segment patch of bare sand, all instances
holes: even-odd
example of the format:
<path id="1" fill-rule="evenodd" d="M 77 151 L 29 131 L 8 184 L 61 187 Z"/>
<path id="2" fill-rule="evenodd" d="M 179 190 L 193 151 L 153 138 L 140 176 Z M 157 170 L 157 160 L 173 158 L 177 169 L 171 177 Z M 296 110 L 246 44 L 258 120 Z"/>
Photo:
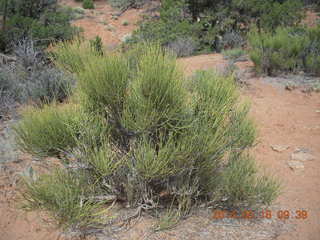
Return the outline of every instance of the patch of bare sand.
<path id="1" fill-rule="evenodd" d="M 84 18 L 72 21 L 72 25 L 80 27 L 84 30 L 83 34 L 86 39 L 94 39 L 97 35 L 101 37 L 102 41 L 107 47 L 112 48 L 116 47 L 122 41 L 124 37 L 132 33 L 137 27 L 137 23 L 142 19 L 141 15 L 146 9 L 130 9 L 126 11 L 118 17 L 112 17 L 120 12 L 111 7 L 106 0 L 97 0 L 99 1 L 94 1 L 95 5 L 95 9 L 85 10 Z M 82 7 L 81 2 L 77 2 L 68 0 L 60 0 L 59 4 L 63 6 L 68 6 L 73 8 L 78 7 Z"/>

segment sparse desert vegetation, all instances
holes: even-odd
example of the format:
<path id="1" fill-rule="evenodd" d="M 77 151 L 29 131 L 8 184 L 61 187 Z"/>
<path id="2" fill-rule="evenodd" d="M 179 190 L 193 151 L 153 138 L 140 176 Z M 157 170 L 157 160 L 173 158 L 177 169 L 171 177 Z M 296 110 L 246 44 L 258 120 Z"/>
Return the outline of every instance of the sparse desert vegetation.
<path id="1" fill-rule="evenodd" d="M 188 239 L 196 228 L 195 239 L 224 239 L 229 234 L 236 239 L 244 239 L 244 232 L 249 239 L 272 239 L 276 236 L 297 240 L 317 236 L 317 218 L 311 211 L 318 213 L 317 183 L 320 166 L 315 160 L 320 152 L 317 148 L 319 111 L 320 28 L 318 14 L 319 2 L 311 0 L 214 0 L 154 0 L 110 0 L 104 1 L 82 0 L 0 0 L 0 169 L 4 171 L 0 175 L 0 201 L 5 203 L 0 209 L 7 217 L 8 196 L 13 193 L 23 210 L 44 214 L 45 221 L 55 225 L 69 237 L 102 239 L 109 233 L 120 239 L 136 236 L 143 239 Z M 285 227 L 293 222 L 298 225 L 302 235 Z M 6 229 L 4 237 L 10 240 L 20 239 Z M 0 230 L 10 228 L 10 221 L 0 221 Z M 142 219 L 145 226 L 135 232 L 135 226 Z M 256 213 L 261 213 L 265 221 L 256 220 Z M 216 210 L 220 212 L 219 219 L 212 219 Z M 126 234 L 123 228 L 132 229 Z M 307 193 L 310 199 L 303 201 Z M 299 216 L 305 220 L 299 222 Z"/>

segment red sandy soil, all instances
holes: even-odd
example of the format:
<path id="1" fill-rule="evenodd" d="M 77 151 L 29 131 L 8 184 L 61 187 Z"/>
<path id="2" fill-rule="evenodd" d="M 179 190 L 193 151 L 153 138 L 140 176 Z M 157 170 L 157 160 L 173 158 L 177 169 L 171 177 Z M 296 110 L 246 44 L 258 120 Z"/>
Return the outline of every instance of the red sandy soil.
<path id="1" fill-rule="evenodd" d="M 316 26 L 318 21 L 320 20 L 319 13 L 309 10 L 306 13 L 306 17 L 303 21 L 303 23 L 308 25 L 309 26 L 313 27 Z"/>
<path id="2" fill-rule="evenodd" d="M 112 19 L 112 15 L 119 12 L 106 3 L 106 0 L 94 0 L 95 9 L 89 10 L 85 10 L 85 17 L 74 21 L 71 23 L 75 26 L 81 27 L 84 31 L 84 37 L 88 39 L 92 39 L 99 35 L 106 46 L 112 48 L 121 43 L 121 39 L 125 36 L 130 33 L 137 28 L 137 22 L 141 20 L 141 15 L 145 9 L 130 9 L 126 11 L 116 20 Z M 68 0 L 60 0 L 60 5 L 64 6 L 75 7 L 82 7 L 82 3 Z M 124 27 L 123 22 L 127 21 L 128 25 Z"/>

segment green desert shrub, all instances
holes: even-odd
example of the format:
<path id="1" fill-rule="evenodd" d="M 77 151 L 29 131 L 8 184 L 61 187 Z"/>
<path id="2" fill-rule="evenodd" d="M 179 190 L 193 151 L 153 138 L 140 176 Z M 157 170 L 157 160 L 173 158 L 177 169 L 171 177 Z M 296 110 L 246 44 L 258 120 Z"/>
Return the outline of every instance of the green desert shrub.
<path id="1" fill-rule="evenodd" d="M 95 8 L 94 5 L 93 0 L 83 0 L 82 5 L 83 8 L 86 9 L 94 9 Z"/>
<path id="2" fill-rule="evenodd" d="M 90 40 L 90 44 L 93 49 L 97 54 L 102 55 L 103 55 L 104 51 L 103 50 L 103 45 L 101 37 L 97 36 L 92 40 Z"/>
<path id="3" fill-rule="evenodd" d="M 93 62 L 101 57 L 96 51 L 93 51 L 92 44 L 89 42 L 84 42 L 79 38 L 75 38 L 74 40 L 62 42 L 57 45 L 55 45 L 54 50 L 50 52 L 53 61 L 55 61 L 57 66 L 67 72 L 72 73 L 78 73 L 82 71 L 85 67 L 88 62 Z"/>
<path id="4" fill-rule="evenodd" d="M 213 1 L 205 0 L 162 0 L 158 15 L 151 17 L 147 17 L 141 21 L 139 28 L 134 32 L 129 42 L 154 41 L 160 42 L 162 46 L 177 49 L 178 56 L 190 55 L 215 51 L 219 52 L 224 49 L 237 48 L 243 47 L 246 42 L 247 34 L 250 29 L 252 24 L 256 24 L 261 30 L 267 30 L 271 31 L 280 26 L 294 26 L 298 25 L 303 16 L 302 3 L 298 0 L 288 0 L 282 1 L 272 0 L 268 1 L 258 0 L 235 0 L 231 1 L 217 0 Z M 183 48 L 186 49 L 183 53 Z"/>
<path id="5" fill-rule="evenodd" d="M 156 18 L 146 17 L 140 24 L 139 28 L 133 34 L 130 40 L 128 41 L 129 45 L 133 43 L 140 43 L 145 41 L 154 42 L 158 42 L 163 46 L 171 49 L 176 52 L 178 56 L 184 56 L 194 54 L 198 49 L 198 35 L 202 29 L 202 24 L 193 24 L 188 18 L 184 18 L 183 10 L 185 2 L 179 1 L 175 2 L 170 0 L 167 0 L 162 3 L 160 11 L 160 17 Z"/>
<path id="6" fill-rule="evenodd" d="M 273 179 L 258 175 L 257 168 L 255 162 L 251 158 L 247 156 L 243 156 L 239 158 L 233 158 L 236 156 L 232 156 L 229 160 L 229 162 L 224 172 L 218 177 L 219 179 L 218 181 L 220 186 L 216 187 L 220 189 L 217 193 L 216 197 L 225 200 L 219 204 L 223 206 L 234 206 L 236 207 L 245 203 L 249 206 L 254 207 L 257 203 L 261 205 L 261 201 L 263 198 L 263 204 L 270 204 L 275 197 L 278 193 L 279 184 Z M 227 196 L 232 196 L 231 198 Z"/>
<path id="7" fill-rule="evenodd" d="M 43 210 L 49 213 L 56 221 L 59 225 L 66 229 L 78 230 L 82 231 L 89 228 L 96 227 L 102 224 L 106 213 L 106 208 L 101 207 L 103 203 L 95 201 L 93 197 L 95 193 L 93 185 L 88 183 L 85 173 L 73 172 L 60 169 L 55 169 L 52 174 L 44 174 L 35 179 L 29 178 L 24 178 L 23 185 L 22 194 L 25 200 L 24 208 L 30 210 Z"/>
<path id="8" fill-rule="evenodd" d="M 65 135 L 64 142 L 58 137 L 63 133 L 56 134 L 57 130 L 44 132 L 49 146 L 55 146 L 59 140 L 58 150 L 73 147 L 71 153 L 76 155 L 76 162 L 86 166 L 87 177 L 103 190 L 101 194 L 110 195 L 127 202 L 130 206 L 145 210 L 154 209 L 171 204 L 170 209 L 179 212 L 173 218 L 184 216 L 200 202 L 209 202 L 217 207 L 227 196 L 228 202 L 222 207 L 237 208 L 268 204 L 277 196 L 277 183 L 267 177 L 262 180 L 257 176 L 257 170 L 251 162 L 244 160 L 246 152 L 254 143 L 256 133 L 253 122 L 247 117 L 248 104 L 240 102 L 233 76 L 225 77 L 212 72 L 198 72 L 192 79 L 185 79 L 177 64 L 173 54 L 157 45 L 145 44 L 138 48 L 143 50 L 131 51 L 125 54 L 108 54 L 103 57 L 97 56 L 94 51 L 84 54 L 71 46 L 67 48 L 62 42 L 55 53 L 57 64 L 77 75 L 78 83 L 75 93 L 79 94 L 78 103 L 85 113 L 93 121 L 81 121 L 81 134 L 76 135 L 78 123 L 68 122 L 70 116 L 60 117 L 52 123 L 47 120 L 40 124 L 33 123 L 44 117 L 42 113 L 25 117 L 20 126 L 30 136 L 43 134 L 43 126 L 58 126 Z M 74 67 L 72 58 L 80 62 L 86 61 L 82 69 Z M 61 108 L 47 107 L 44 112 L 57 112 Z M 66 126 L 73 126 L 72 131 Z M 76 136 L 74 141 L 69 136 Z"/>
<path id="9" fill-rule="evenodd" d="M 0 4 L 0 13 L 6 14 L 5 28 L 2 29 L 1 34 L 1 50 L 8 52 L 14 50 L 14 45 L 17 42 L 27 38 L 31 38 L 38 41 L 34 43 L 39 47 L 45 48 L 53 42 L 61 40 L 68 40 L 80 33 L 80 29 L 76 27 L 71 26 L 70 23 L 72 16 L 69 11 L 64 8 L 57 8 L 57 0 L 48 0 L 44 1 L 36 0 L 11 0 L 6 2 L 8 2 L 7 11 L 4 11 L 4 5 Z"/>
<path id="10" fill-rule="evenodd" d="M 298 27 L 300 28 L 278 28 L 275 33 L 269 32 L 261 32 L 255 31 L 251 32 L 249 39 L 251 48 L 250 53 L 250 57 L 255 64 L 258 71 L 266 73 L 269 75 L 279 72 L 285 72 L 304 71 L 308 73 L 319 74 L 319 68 L 320 64 L 319 60 L 320 44 L 320 27 L 308 28 Z"/>
<path id="11" fill-rule="evenodd" d="M 81 110 L 79 106 L 70 104 L 65 106 L 57 106 L 55 104 L 48 106 L 43 106 L 43 108 L 28 107 L 23 113 L 23 118 L 16 127 L 15 130 L 17 137 L 17 142 L 22 150 L 41 156 L 58 156 L 60 152 L 65 152 L 76 145 L 76 136 L 80 134 L 81 128 L 80 122 L 84 120 Z"/>
<path id="12" fill-rule="evenodd" d="M 246 55 L 246 53 L 243 49 L 239 48 L 233 48 L 235 49 L 231 49 L 223 51 L 222 53 L 226 59 L 233 60 L 239 59 L 241 57 L 245 55 Z"/>

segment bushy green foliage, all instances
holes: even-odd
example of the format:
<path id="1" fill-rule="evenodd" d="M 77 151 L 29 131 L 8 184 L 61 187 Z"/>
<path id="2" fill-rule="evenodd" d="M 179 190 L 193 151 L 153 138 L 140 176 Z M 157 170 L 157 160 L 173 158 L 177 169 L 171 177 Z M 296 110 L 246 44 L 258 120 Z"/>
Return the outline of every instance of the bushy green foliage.
<path id="1" fill-rule="evenodd" d="M 228 1 L 218 0 L 214 1 L 200 0 L 165 0 L 161 2 L 160 18 L 146 18 L 140 25 L 140 27 L 133 35 L 131 42 L 150 41 L 157 41 L 166 47 L 172 45 L 180 39 L 184 39 L 191 38 L 195 44 L 193 50 L 188 54 L 194 54 L 199 52 L 218 51 L 226 49 L 242 47 L 245 42 L 246 34 L 252 24 L 257 24 L 259 28 L 264 29 L 271 30 L 279 26 L 293 26 L 298 24 L 303 15 L 302 6 L 300 0 L 293 0 L 279 1 L 273 0 L 269 1 L 259 0 L 236 0 Z M 188 48 L 190 42 L 185 42 L 186 48 Z M 180 45 L 184 42 L 180 41 Z M 180 55 L 178 49 L 177 53 Z"/>
<path id="2" fill-rule="evenodd" d="M 55 169 L 52 174 L 44 174 L 35 179 L 27 178 L 24 181 L 24 186 L 22 194 L 26 201 L 24 208 L 31 210 L 37 209 L 47 211 L 56 220 L 58 224 L 66 229 L 78 230 L 82 231 L 86 229 L 99 226 L 103 223 L 103 216 L 105 219 L 106 210 L 102 208 L 102 203 L 97 203 L 92 197 L 96 193 L 93 185 L 89 183 L 84 173 L 74 172 L 59 169 Z"/>
<path id="3" fill-rule="evenodd" d="M 40 135 L 46 126 L 57 126 L 61 129 L 45 130 L 47 145 L 51 146 L 48 152 L 59 142 L 57 149 L 66 149 L 73 146 L 71 153 L 76 155 L 77 163 L 87 165 L 88 176 L 107 194 L 111 194 L 135 207 L 139 206 L 145 210 L 163 205 L 167 206 L 171 202 L 170 209 L 177 210 L 177 214 L 167 217 L 175 219 L 184 216 L 198 202 L 208 200 L 215 204 L 220 204 L 226 196 L 229 200 L 223 207 L 233 208 L 246 207 L 270 203 L 277 195 L 278 184 L 266 176 L 262 180 L 256 176 L 256 167 L 244 158 L 245 150 L 254 144 L 255 131 L 252 121 L 247 117 L 248 105 L 240 102 L 233 77 L 224 77 L 212 72 L 199 72 L 191 79 L 185 80 L 176 63 L 176 59 L 171 53 L 157 45 L 145 44 L 123 55 L 117 54 L 109 54 L 102 57 L 93 51 L 80 50 L 82 43 L 74 42 L 69 46 L 62 43 L 56 47 L 55 57 L 58 65 L 76 74 L 79 80 L 76 91 L 79 103 L 85 114 L 92 119 L 81 124 L 81 133 L 77 137 L 78 121 L 72 122 L 74 118 L 79 119 L 73 110 L 70 114 L 60 112 L 60 108 L 45 108 L 36 114 L 26 114 L 20 126 L 29 136 Z M 74 61 L 83 64 L 81 69 L 74 66 Z M 68 136 L 76 136 L 76 140 L 71 140 Z M 67 126 L 74 126 L 71 132 Z M 244 187 L 239 189 L 241 182 Z"/>
<path id="4" fill-rule="evenodd" d="M 84 9 L 94 9 L 95 8 L 94 5 L 93 0 L 83 0 L 82 5 Z"/>
<path id="5" fill-rule="evenodd" d="M 232 60 L 235 60 L 245 55 L 246 53 L 243 49 L 239 48 L 233 48 L 235 49 L 231 49 L 223 51 L 222 54 L 223 54 L 225 58 Z"/>
<path id="6" fill-rule="evenodd" d="M 319 26 L 314 28 L 305 28 L 301 27 L 297 28 L 278 28 L 275 33 L 269 32 L 264 32 L 252 31 L 249 39 L 251 47 L 250 56 L 252 60 L 255 64 L 258 71 L 266 73 L 269 75 L 279 72 L 283 72 L 304 71 L 310 73 L 319 74 L 320 58 L 319 59 L 320 45 L 320 29 Z"/>
<path id="7" fill-rule="evenodd" d="M 41 156 L 58 156 L 60 152 L 68 151 L 76 145 L 76 137 L 80 134 L 81 128 L 80 122 L 86 120 L 78 106 L 70 104 L 66 106 L 55 106 L 57 105 L 45 106 L 41 109 L 32 107 L 27 108 L 23 114 L 24 117 L 19 124 L 16 126 L 15 131 L 17 135 L 17 142 L 22 150 L 28 152 Z"/>
<path id="8" fill-rule="evenodd" d="M 96 35 L 95 39 L 91 40 L 90 41 L 91 46 L 96 53 L 100 55 L 103 55 L 103 45 L 101 37 L 97 36 Z"/>
<path id="9" fill-rule="evenodd" d="M 61 42 L 57 45 L 55 45 L 54 51 L 51 51 L 50 53 L 57 66 L 70 73 L 80 73 L 85 67 L 88 62 L 92 62 L 96 59 L 100 59 L 102 57 L 96 51 L 92 51 L 93 49 L 91 44 L 87 42 L 84 43 L 81 38 L 77 38 L 73 40 L 68 42 Z"/>
<path id="10" fill-rule="evenodd" d="M 154 41 L 159 43 L 163 46 L 168 47 L 175 51 L 175 48 L 171 46 L 180 39 L 194 39 L 195 46 L 192 53 L 198 50 L 197 43 L 197 35 L 202 30 L 202 26 L 198 24 L 192 24 L 188 18 L 184 18 L 183 10 L 184 8 L 184 2 L 180 1 L 174 2 L 176 1 L 165 0 L 167 1 L 163 1 L 160 12 L 160 18 L 158 19 L 147 18 L 143 21 L 142 21 L 138 30 L 134 32 L 132 37 L 128 43 L 136 43 L 146 41 Z M 179 50 L 186 46 L 183 45 L 178 48 L 176 52 L 179 56 Z M 184 44 L 188 45 L 189 42 Z"/>
<path id="11" fill-rule="evenodd" d="M 232 156 L 225 170 L 219 177 L 218 183 L 221 185 L 217 187 L 220 189 L 217 193 L 216 197 L 220 198 L 225 200 L 220 204 L 228 206 L 241 206 L 245 202 L 250 206 L 255 206 L 255 204 L 259 203 L 260 199 L 263 199 L 265 204 L 270 204 L 275 197 L 279 193 L 277 189 L 279 185 L 275 180 L 267 178 L 264 176 L 257 177 L 257 168 L 254 161 L 247 156 L 243 156 L 237 159 Z M 232 198 L 228 197 L 232 195 Z"/>
<path id="12" fill-rule="evenodd" d="M 65 8 L 57 8 L 57 0 L 51 0 L 42 1 L 24 0 L 20 1 L 14 0 L 5 0 L 9 2 L 7 10 L 4 14 L 6 14 L 6 19 L 5 26 L 2 26 L 0 36 L 1 48 L 8 52 L 13 49 L 12 43 L 16 43 L 16 42 L 26 38 L 33 38 L 36 42 L 37 46 L 46 47 L 51 43 L 57 40 L 66 40 L 71 39 L 74 35 L 79 33 L 81 31 L 76 27 L 72 27 L 69 22 L 72 16 Z"/>

